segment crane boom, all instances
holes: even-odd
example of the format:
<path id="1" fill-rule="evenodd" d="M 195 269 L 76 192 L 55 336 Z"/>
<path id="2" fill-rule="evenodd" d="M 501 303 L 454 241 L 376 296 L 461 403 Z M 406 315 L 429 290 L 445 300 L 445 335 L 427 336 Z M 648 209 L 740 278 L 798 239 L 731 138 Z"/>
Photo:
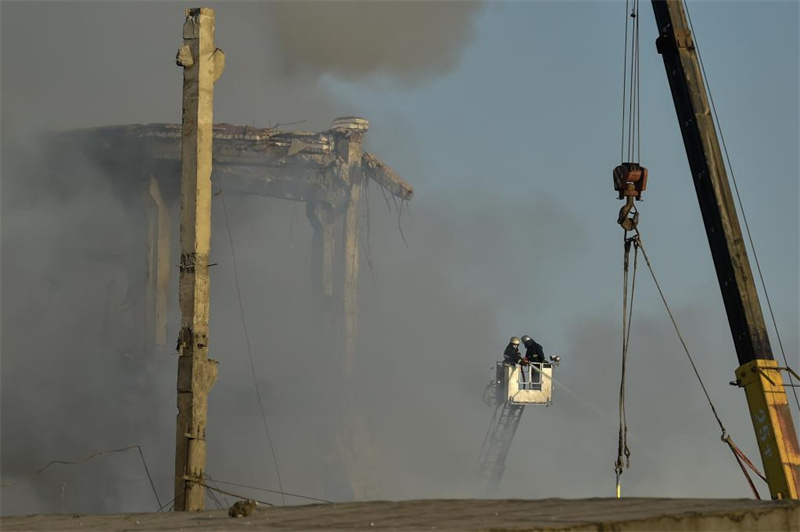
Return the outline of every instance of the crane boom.
<path id="1" fill-rule="evenodd" d="M 790 498 L 797 499 L 800 491 L 800 450 L 780 371 L 788 368 L 779 368 L 773 356 L 757 292 L 745 247 L 699 63 L 683 0 L 651 0 L 659 33 L 657 48 L 663 59 L 724 303 L 739 363 L 735 380 L 745 391 L 772 499 Z"/>

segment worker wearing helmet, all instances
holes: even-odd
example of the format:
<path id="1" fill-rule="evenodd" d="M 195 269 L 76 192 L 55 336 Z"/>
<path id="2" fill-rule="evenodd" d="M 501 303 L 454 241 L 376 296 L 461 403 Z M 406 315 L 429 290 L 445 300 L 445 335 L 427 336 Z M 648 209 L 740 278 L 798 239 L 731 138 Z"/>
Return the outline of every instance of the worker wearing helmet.
<path id="1" fill-rule="evenodd" d="M 520 362 L 522 358 L 522 356 L 519 350 L 520 338 L 516 337 L 512 337 L 504 352 L 504 363 L 508 365 L 514 365 Z"/>
<path id="2" fill-rule="evenodd" d="M 536 342 L 529 336 L 526 335 L 522 337 L 522 342 L 526 349 L 525 358 L 532 363 L 545 363 L 545 357 L 542 346 Z"/>

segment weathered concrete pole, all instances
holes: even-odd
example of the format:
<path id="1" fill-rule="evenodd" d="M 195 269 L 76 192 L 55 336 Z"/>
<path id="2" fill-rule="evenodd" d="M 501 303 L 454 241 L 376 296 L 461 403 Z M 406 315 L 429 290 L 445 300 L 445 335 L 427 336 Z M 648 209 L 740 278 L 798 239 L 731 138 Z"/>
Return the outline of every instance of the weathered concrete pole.
<path id="1" fill-rule="evenodd" d="M 208 393 L 217 376 L 216 361 L 208 359 L 209 278 L 208 269 L 211 223 L 211 198 L 213 86 L 224 70 L 224 55 L 214 44 L 215 20 L 214 10 L 207 8 L 187 9 L 183 32 L 184 44 L 177 53 L 177 64 L 184 69 L 183 94 L 181 202 L 179 302 L 182 318 L 182 326 L 178 341 L 179 360 L 177 386 L 178 413 L 176 431 L 175 511 L 200 511 L 204 509 L 205 490 L 203 484 L 206 456 L 205 435 Z"/>

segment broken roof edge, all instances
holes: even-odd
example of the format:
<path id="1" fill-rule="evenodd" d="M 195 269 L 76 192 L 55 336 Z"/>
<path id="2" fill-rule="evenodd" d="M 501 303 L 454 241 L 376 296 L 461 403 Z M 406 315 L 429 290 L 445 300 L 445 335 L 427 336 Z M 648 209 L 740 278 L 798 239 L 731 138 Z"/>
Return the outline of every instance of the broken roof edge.
<path id="1" fill-rule="evenodd" d="M 147 123 L 145 124 L 133 124 L 98 126 L 46 132 L 44 136 L 53 137 L 80 134 L 88 135 L 105 133 L 116 134 L 126 134 L 138 137 L 150 137 L 177 138 L 181 137 L 182 124 L 166 123 Z M 330 135 L 333 131 L 316 132 L 293 130 L 281 130 L 275 127 L 261 128 L 246 125 L 240 126 L 224 122 L 212 124 L 213 138 L 256 140 L 264 140 L 273 137 L 315 137 Z"/>
<path id="2" fill-rule="evenodd" d="M 362 168 L 367 176 L 384 188 L 388 190 L 392 195 L 404 200 L 409 200 L 413 197 L 414 191 L 412 186 L 404 179 L 397 174 L 393 169 L 383 162 L 376 156 L 367 152 L 363 152 L 362 157 Z"/>
<path id="3" fill-rule="evenodd" d="M 282 131 L 275 128 L 258 128 L 251 126 L 238 126 L 227 123 L 219 123 L 213 125 L 213 139 L 222 140 L 219 152 L 215 145 L 214 164 L 248 164 L 258 167 L 270 162 L 269 166 L 282 166 L 288 162 L 286 158 L 315 157 L 319 159 L 313 166 L 326 169 L 337 157 L 331 150 L 335 137 L 346 134 L 345 130 L 328 130 L 318 133 L 302 131 Z M 163 150 L 163 144 L 157 144 L 165 141 L 169 143 L 180 142 L 182 124 L 150 123 L 92 127 L 45 133 L 46 136 L 60 144 L 64 141 L 76 141 L 87 145 L 96 144 L 103 150 L 115 150 L 115 141 L 120 141 L 124 144 L 130 139 L 152 140 L 157 150 Z M 373 180 L 393 196 L 403 200 L 410 200 L 413 196 L 413 187 L 390 167 L 373 154 L 362 152 L 362 170 L 366 177 Z M 159 151 L 158 159 L 180 160 L 180 146 L 169 148 L 169 153 Z M 104 141 L 104 137 L 113 143 L 109 145 Z"/>

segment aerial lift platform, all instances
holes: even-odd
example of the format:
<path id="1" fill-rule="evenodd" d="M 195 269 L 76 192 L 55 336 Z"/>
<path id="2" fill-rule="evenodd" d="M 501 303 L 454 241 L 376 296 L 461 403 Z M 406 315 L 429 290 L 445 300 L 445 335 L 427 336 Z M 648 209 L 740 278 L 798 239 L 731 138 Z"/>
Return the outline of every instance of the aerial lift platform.
<path id="1" fill-rule="evenodd" d="M 486 482 L 488 493 L 492 494 L 496 491 L 505 469 L 505 462 L 525 407 L 529 405 L 541 405 L 548 406 L 552 403 L 553 369 L 560 364 L 560 356 L 550 356 L 550 362 L 510 365 L 503 362 L 497 362 L 494 369 L 494 374 L 484 393 L 484 401 L 495 409 L 478 458 L 478 476 Z"/>

